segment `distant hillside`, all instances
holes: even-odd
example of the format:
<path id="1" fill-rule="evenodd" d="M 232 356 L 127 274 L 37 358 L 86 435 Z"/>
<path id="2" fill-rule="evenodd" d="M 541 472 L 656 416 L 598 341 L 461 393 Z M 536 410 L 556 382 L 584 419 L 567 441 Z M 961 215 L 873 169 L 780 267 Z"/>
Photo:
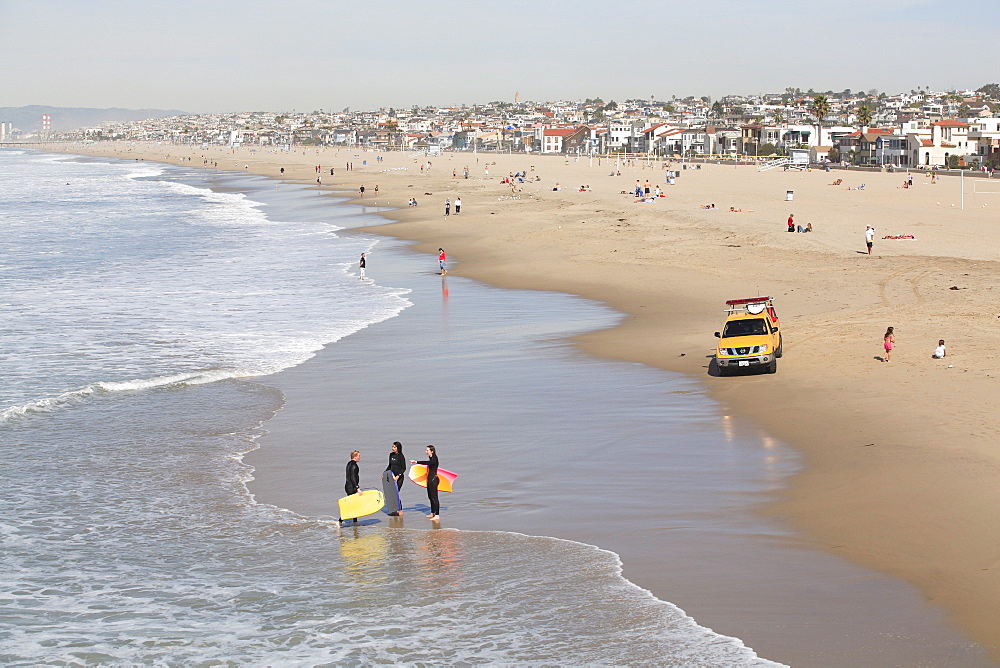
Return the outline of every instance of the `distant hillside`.
<path id="1" fill-rule="evenodd" d="M 52 128 L 53 132 L 62 132 L 95 126 L 108 121 L 127 121 L 183 115 L 189 113 L 178 110 L 147 109 L 136 110 L 117 108 L 100 109 L 96 108 L 68 108 L 37 105 L 20 107 L 0 107 L 0 122 L 7 122 L 25 133 L 41 131 L 41 117 L 43 113 L 51 114 Z"/>

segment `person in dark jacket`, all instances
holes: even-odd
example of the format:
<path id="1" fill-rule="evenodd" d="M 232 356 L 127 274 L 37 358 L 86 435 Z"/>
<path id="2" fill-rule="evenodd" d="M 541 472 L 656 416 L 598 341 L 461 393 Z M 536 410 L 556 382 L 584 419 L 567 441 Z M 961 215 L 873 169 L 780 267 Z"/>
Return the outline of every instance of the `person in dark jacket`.
<path id="1" fill-rule="evenodd" d="M 351 458 L 346 467 L 346 474 L 345 491 L 347 495 L 358 494 L 364 493 L 360 488 L 360 472 L 359 467 L 360 453 L 357 449 L 351 452 Z M 357 525 L 358 521 L 356 517 L 353 521 Z"/>
<path id="2" fill-rule="evenodd" d="M 411 464 L 420 464 L 428 466 L 427 477 L 427 493 L 431 508 L 431 514 L 426 517 L 434 521 L 440 519 L 439 515 L 440 509 L 438 494 L 439 479 L 438 474 L 438 459 L 434 445 L 428 445 L 425 451 L 428 459 L 423 461 L 411 460 Z"/>
<path id="3" fill-rule="evenodd" d="M 360 484 L 360 473 L 358 463 L 360 459 L 360 453 L 357 449 L 351 452 L 351 458 L 346 467 L 346 475 L 345 490 L 346 494 L 351 495 L 357 493 L 361 493 Z"/>
<path id="4" fill-rule="evenodd" d="M 396 489 L 401 490 L 404 481 L 404 477 L 406 470 L 406 461 L 403 455 L 401 442 L 397 441 L 392 444 L 387 466 L 386 471 L 391 471 L 398 488 Z"/>

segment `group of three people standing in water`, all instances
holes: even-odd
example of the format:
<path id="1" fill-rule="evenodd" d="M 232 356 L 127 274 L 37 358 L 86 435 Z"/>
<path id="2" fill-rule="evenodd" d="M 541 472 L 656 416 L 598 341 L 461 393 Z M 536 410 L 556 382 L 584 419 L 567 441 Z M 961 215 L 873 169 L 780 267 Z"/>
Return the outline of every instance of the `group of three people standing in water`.
<path id="1" fill-rule="evenodd" d="M 439 520 L 440 506 L 438 492 L 439 481 L 438 472 L 438 459 L 435 446 L 429 445 L 424 449 L 428 460 L 410 460 L 410 464 L 419 464 L 427 466 L 427 493 L 430 505 L 430 514 L 426 516 L 432 520 Z M 406 461 L 403 455 L 401 442 L 397 441 L 392 444 L 386 471 L 391 471 L 397 486 L 397 490 L 401 490 L 406 469 Z M 358 462 L 360 458 L 360 453 L 357 449 L 351 452 L 351 458 L 346 467 L 346 475 L 345 492 L 349 495 L 363 492 L 360 488 L 360 472 Z"/>

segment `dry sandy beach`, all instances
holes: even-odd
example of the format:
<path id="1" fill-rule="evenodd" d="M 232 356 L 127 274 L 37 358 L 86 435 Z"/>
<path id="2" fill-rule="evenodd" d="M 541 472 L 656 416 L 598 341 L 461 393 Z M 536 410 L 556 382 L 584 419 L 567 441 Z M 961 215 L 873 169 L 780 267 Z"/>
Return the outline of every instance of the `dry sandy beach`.
<path id="1" fill-rule="evenodd" d="M 620 326 L 579 336 L 581 349 L 601 357 L 638 362 L 695 376 L 728 409 L 803 452 L 806 465 L 766 512 L 795 529 L 805 543 L 905 580 L 946 611 L 949 621 L 1000 660 L 1000 439 L 995 412 L 1000 364 L 997 243 L 993 231 L 1000 219 L 1000 194 L 975 193 L 974 189 L 1000 191 L 1000 180 L 965 184 L 964 211 L 958 177 L 936 179 L 915 171 L 913 188 L 902 189 L 903 173 L 756 171 L 754 167 L 708 164 L 680 171 L 675 185 L 666 185 L 662 166 L 555 157 L 459 153 L 428 157 L 367 152 L 332 149 L 297 153 L 104 144 L 45 148 L 128 159 L 134 158 L 249 172 L 311 184 L 321 175 L 324 189 L 355 192 L 364 184 L 366 204 L 398 208 L 388 215 L 399 222 L 369 230 L 419 242 L 417 249 L 432 253 L 444 245 L 452 262 L 452 272 L 502 287 L 560 291 L 604 302 L 627 316 Z M 788 345 L 776 375 L 718 378 L 711 363 L 724 300 L 763 294 L 774 297 Z M 637 180 L 662 188 L 667 196 L 647 205 L 622 192 L 634 189 Z M 515 200 L 500 178 L 523 169 L 530 175 Z M 882 362 L 882 333 L 893 325 L 897 344 L 890 363 Z M 799 225 L 812 224 L 811 234 L 787 234 L 784 221 L 791 212 Z M 461 214 L 444 217 L 444 200 L 462 197 Z M 865 253 L 864 226 L 877 228 L 873 255 Z M 944 338 L 949 349 L 946 359 L 930 359 L 938 340 Z M 882 239 L 888 235 L 913 235 L 915 240 Z"/>

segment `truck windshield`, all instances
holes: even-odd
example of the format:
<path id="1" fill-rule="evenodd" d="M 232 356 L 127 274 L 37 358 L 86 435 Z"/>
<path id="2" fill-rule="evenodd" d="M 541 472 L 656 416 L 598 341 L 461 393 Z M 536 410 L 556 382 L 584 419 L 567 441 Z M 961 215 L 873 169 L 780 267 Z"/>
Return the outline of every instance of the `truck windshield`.
<path id="1" fill-rule="evenodd" d="M 736 320 L 726 323 L 723 334 L 724 338 L 745 336 L 758 335 L 765 335 L 767 332 L 766 324 L 764 319 L 745 319 L 743 320 Z"/>

